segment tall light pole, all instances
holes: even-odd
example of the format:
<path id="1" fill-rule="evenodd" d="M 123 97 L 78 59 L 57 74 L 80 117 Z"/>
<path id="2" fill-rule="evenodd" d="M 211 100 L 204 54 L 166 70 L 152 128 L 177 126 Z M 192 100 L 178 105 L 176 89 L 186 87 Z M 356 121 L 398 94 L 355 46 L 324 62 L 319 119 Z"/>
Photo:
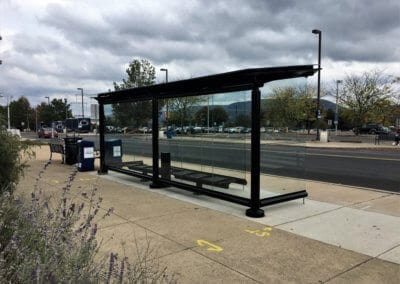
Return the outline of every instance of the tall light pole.
<path id="1" fill-rule="evenodd" d="M 0 66 L 2 64 L 2 60 L 0 58 Z M 2 40 L 2 37 L 0 35 L 0 40 Z"/>
<path id="2" fill-rule="evenodd" d="M 11 128 L 10 123 L 10 103 L 12 98 L 14 97 L 11 96 L 6 97 L 8 98 L 7 100 L 7 104 L 8 120 L 8 130 L 12 129 Z"/>
<path id="3" fill-rule="evenodd" d="M 64 98 L 65 108 L 65 118 L 68 119 L 68 111 L 67 98 Z"/>
<path id="4" fill-rule="evenodd" d="M 338 121 L 339 117 L 338 112 L 338 104 L 339 88 L 339 84 L 342 83 L 342 80 L 336 80 L 336 86 L 337 84 L 336 93 L 336 100 L 335 117 L 335 122 L 334 120 L 335 126 L 335 135 L 337 135 L 338 125 Z"/>
<path id="5" fill-rule="evenodd" d="M 82 103 L 82 118 L 84 118 L 84 103 L 83 92 L 83 88 L 78 88 L 76 89 L 81 91 Z"/>
<path id="6" fill-rule="evenodd" d="M 166 77 L 165 78 L 165 83 L 168 83 L 168 69 L 166 68 L 162 68 L 159 70 L 165 72 Z"/>
<path id="7" fill-rule="evenodd" d="M 2 96 L 4 95 L 0 95 L 0 98 L 4 97 Z"/>
<path id="8" fill-rule="evenodd" d="M 209 133 L 209 125 L 210 127 L 209 120 L 210 116 L 209 107 L 210 109 L 209 104 L 209 94 L 207 97 L 207 133 Z"/>
<path id="9" fill-rule="evenodd" d="M 313 29 L 312 32 L 313 34 L 317 34 L 318 36 L 318 74 L 317 93 L 317 108 L 316 112 L 317 130 L 317 135 L 316 140 L 319 141 L 320 139 L 320 135 L 319 124 L 321 115 L 320 110 L 320 83 L 321 63 L 321 43 L 322 33 L 321 31 L 317 29 Z"/>
<path id="10" fill-rule="evenodd" d="M 35 111 L 35 130 L 37 133 L 38 129 L 38 121 L 37 110 L 38 106 L 36 106 Z"/>
<path id="11" fill-rule="evenodd" d="M 168 69 L 166 68 L 162 68 L 159 70 L 165 72 L 165 83 L 168 83 Z M 166 101 L 166 116 L 167 128 L 168 126 L 168 98 Z"/>
<path id="12" fill-rule="evenodd" d="M 48 105 L 50 105 L 50 97 L 49 96 L 45 96 L 45 99 L 46 97 L 48 101 Z"/>

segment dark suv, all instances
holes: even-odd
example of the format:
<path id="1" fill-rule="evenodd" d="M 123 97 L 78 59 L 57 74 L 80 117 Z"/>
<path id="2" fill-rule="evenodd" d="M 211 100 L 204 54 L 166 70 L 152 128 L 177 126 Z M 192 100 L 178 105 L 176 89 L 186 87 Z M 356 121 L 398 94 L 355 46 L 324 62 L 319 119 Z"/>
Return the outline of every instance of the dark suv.
<path id="1" fill-rule="evenodd" d="M 377 124 L 367 124 L 361 127 L 355 128 L 353 130 L 355 134 L 387 134 L 389 133 L 388 129 Z"/>

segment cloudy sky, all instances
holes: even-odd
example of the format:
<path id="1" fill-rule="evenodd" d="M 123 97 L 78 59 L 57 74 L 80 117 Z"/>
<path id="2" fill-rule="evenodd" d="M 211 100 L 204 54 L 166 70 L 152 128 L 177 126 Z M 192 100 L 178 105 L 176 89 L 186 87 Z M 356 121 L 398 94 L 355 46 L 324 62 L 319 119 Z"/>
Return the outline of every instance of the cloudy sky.
<path id="1" fill-rule="evenodd" d="M 318 37 L 310 32 L 316 28 L 322 30 L 322 83 L 328 86 L 335 80 L 343 78 L 345 74 L 359 73 L 373 69 L 383 70 L 390 74 L 400 76 L 400 0 L 309 0 L 250 0 L 246 1 L 232 0 L 142 0 L 106 0 L 0 0 L 0 58 L 4 62 L 0 67 L 0 91 L 3 96 L 11 95 L 15 98 L 26 96 L 34 106 L 44 100 L 46 95 L 51 98 L 68 98 L 72 103 L 77 101 L 77 87 L 83 87 L 85 94 L 85 103 L 89 105 L 91 95 L 112 89 L 112 82 L 124 79 L 126 66 L 134 58 L 147 58 L 156 68 L 158 82 L 162 81 L 166 75 L 159 68 L 169 68 L 169 80 L 174 80 L 247 68 L 317 63 Z M 0 104 L 5 105 L 5 98 L 0 98 Z M 310 84 L 317 80 L 312 78 Z"/>

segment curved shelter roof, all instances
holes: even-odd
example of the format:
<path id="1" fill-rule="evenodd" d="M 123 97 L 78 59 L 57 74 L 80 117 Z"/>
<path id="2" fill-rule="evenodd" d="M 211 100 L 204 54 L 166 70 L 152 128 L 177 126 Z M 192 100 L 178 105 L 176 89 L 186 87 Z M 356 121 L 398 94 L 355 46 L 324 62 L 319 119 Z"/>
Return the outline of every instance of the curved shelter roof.
<path id="1" fill-rule="evenodd" d="M 246 69 L 212 75 L 165 83 L 158 84 L 144 87 L 133 88 L 98 94 L 97 99 L 101 104 L 118 102 L 139 100 L 157 98 L 159 99 L 173 97 L 193 96 L 205 94 L 219 93 L 246 90 L 252 89 L 254 87 L 261 87 L 265 83 L 272 81 L 286 79 L 301 77 L 307 77 L 312 75 L 319 69 L 312 65 L 297 65 L 295 66 L 271 67 Z"/>

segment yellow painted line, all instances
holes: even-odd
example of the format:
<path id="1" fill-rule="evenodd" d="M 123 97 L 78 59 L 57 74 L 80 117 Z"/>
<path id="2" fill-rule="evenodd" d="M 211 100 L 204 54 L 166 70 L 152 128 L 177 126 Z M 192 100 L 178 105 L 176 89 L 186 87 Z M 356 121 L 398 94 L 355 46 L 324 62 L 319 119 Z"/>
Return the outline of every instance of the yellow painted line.
<path id="1" fill-rule="evenodd" d="M 98 178 L 80 178 L 79 181 L 88 181 L 95 180 Z"/>
<path id="2" fill-rule="evenodd" d="M 57 180 L 52 180 L 52 182 L 56 183 L 54 184 L 59 184 L 59 181 Z"/>
<path id="3" fill-rule="evenodd" d="M 259 237 L 267 237 L 271 235 L 270 232 L 271 230 L 272 232 L 272 228 L 270 227 L 264 227 L 261 231 L 260 229 L 254 230 L 244 230 L 245 232 L 255 235 Z"/>
<path id="4" fill-rule="evenodd" d="M 208 251 L 214 251 L 219 252 L 223 251 L 223 248 L 221 247 L 204 240 L 197 240 L 197 245 L 202 246 L 200 247 L 206 246 Z"/>

